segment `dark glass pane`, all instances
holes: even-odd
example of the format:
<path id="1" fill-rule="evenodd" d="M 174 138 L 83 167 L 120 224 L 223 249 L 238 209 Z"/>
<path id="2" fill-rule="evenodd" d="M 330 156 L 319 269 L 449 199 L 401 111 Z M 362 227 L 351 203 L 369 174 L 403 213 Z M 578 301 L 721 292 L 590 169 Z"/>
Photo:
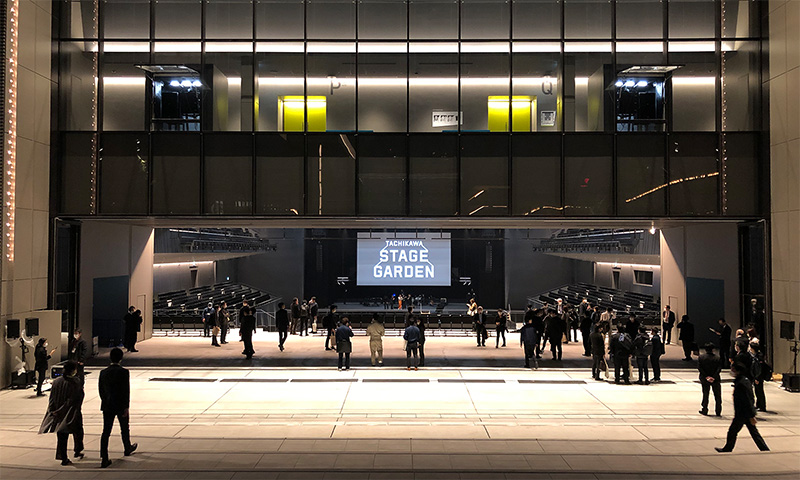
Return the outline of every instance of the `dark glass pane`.
<path id="1" fill-rule="evenodd" d="M 461 109 L 463 113 L 461 131 L 508 132 L 509 116 L 508 97 L 510 89 L 509 72 L 509 54 L 496 53 L 492 54 L 461 54 Z M 531 102 L 527 102 L 530 111 Z"/>
<path id="2" fill-rule="evenodd" d="M 759 11 L 760 2 L 756 2 L 748 0 L 722 0 L 722 38 L 758 37 L 760 32 L 759 23 L 760 16 Z"/>
<path id="3" fill-rule="evenodd" d="M 760 110 L 760 101 L 761 85 L 759 81 L 759 42 L 731 41 L 725 41 L 722 53 L 722 70 L 723 74 L 722 83 L 723 106 L 722 127 L 724 131 L 757 131 L 757 114 Z"/>
<path id="4" fill-rule="evenodd" d="M 612 184 L 612 137 L 603 135 L 569 135 L 564 139 L 565 151 L 565 210 L 568 215 L 580 216 L 591 215 L 611 215 L 613 211 Z"/>
<path id="5" fill-rule="evenodd" d="M 715 35 L 715 20 L 716 0 L 669 0 L 669 37 L 673 39 L 678 38 L 713 38 Z"/>
<path id="6" fill-rule="evenodd" d="M 669 53 L 669 60 L 671 65 L 684 65 L 674 72 L 671 81 L 672 87 L 673 131 L 716 131 L 716 80 L 718 76 L 717 59 L 713 53 L 700 53 Z"/>
<path id="7" fill-rule="evenodd" d="M 74 214 L 90 214 L 94 212 L 96 199 L 96 185 L 94 180 L 96 165 L 94 154 L 96 134 L 92 133 L 66 133 L 63 137 L 63 152 L 59 175 L 60 187 L 60 212 Z"/>
<path id="8" fill-rule="evenodd" d="M 406 116 L 407 110 L 407 56 L 403 54 L 360 54 L 359 59 L 358 112 L 359 131 L 391 132 L 405 132 L 407 128 Z"/>
<path id="9" fill-rule="evenodd" d="M 409 0 L 409 39 L 458 39 L 458 3 L 452 0 Z"/>
<path id="10" fill-rule="evenodd" d="M 354 54 L 315 53 L 307 55 L 307 131 L 350 131 L 355 130 L 355 93 L 355 68 L 356 58 Z M 318 123 L 316 114 L 321 101 L 323 121 Z"/>
<path id="11" fill-rule="evenodd" d="M 512 215 L 561 215 L 561 135 L 527 135 L 515 134 L 512 139 Z"/>
<path id="12" fill-rule="evenodd" d="M 103 4 L 103 10 L 104 38 L 109 39 L 148 39 L 150 35 L 150 0 L 105 0 Z"/>
<path id="13" fill-rule="evenodd" d="M 355 2 L 351 0 L 307 0 L 306 5 L 306 21 L 307 35 L 309 39 L 355 39 Z"/>
<path id="14" fill-rule="evenodd" d="M 669 194 L 670 204 L 669 215 L 712 215 L 717 213 L 718 197 L 719 164 L 718 159 L 717 136 L 713 134 L 675 134 L 670 136 L 669 150 L 670 180 Z"/>
<path id="15" fill-rule="evenodd" d="M 97 126 L 97 86 L 94 79 L 98 61 L 97 50 L 98 42 L 61 42 L 61 56 L 60 54 L 61 71 L 59 85 L 61 126 L 65 130 L 95 130 Z"/>
<path id="16" fill-rule="evenodd" d="M 158 39 L 193 39 L 200 38 L 201 34 L 201 19 L 202 17 L 200 0 L 160 0 L 155 3 L 155 37 Z"/>
<path id="17" fill-rule="evenodd" d="M 170 215 L 179 214 L 200 214 L 200 135 L 188 133 L 157 133 L 152 135 L 152 179 L 153 213 Z"/>
<path id="18" fill-rule="evenodd" d="M 725 208 L 724 213 L 728 215 L 754 215 L 758 213 L 760 196 L 758 191 L 759 179 L 758 165 L 759 151 L 759 133 L 730 133 L 724 135 L 723 139 L 725 170 L 725 177 L 723 181 Z"/>
<path id="19" fill-rule="evenodd" d="M 462 215 L 483 216 L 508 215 L 508 137 L 504 135 L 462 135 L 461 140 L 461 199 L 460 203 Z"/>
<path id="20" fill-rule="evenodd" d="M 458 130 L 458 124 L 456 120 L 458 109 L 458 54 L 429 54 L 410 54 L 409 61 L 410 68 L 409 77 L 409 130 L 413 132 L 429 132 L 454 131 Z"/>
<path id="21" fill-rule="evenodd" d="M 287 2 L 284 0 L 257 0 L 256 10 L 257 22 L 257 37 L 261 39 L 302 39 L 304 35 L 304 6 L 302 1 Z"/>
<path id="22" fill-rule="evenodd" d="M 94 13 L 95 5 L 95 0 L 68 0 L 63 2 L 60 11 L 60 16 L 61 34 L 62 38 L 73 38 L 77 39 L 86 38 L 90 38 L 94 39 L 98 38 L 99 25 L 97 17 Z"/>
<path id="23" fill-rule="evenodd" d="M 612 55 L 603 53 L 567 53 L 564 57 L 564 124 L 564 131 L 605 131 L 610 132 L 614 130 L 613 109 L 613 90 L 609 88 L 614 78 L 612 68 Z"/>
<path id="24" fill-rule="evenodd" d="M 566 0 L 564 7 L 565 39 L 606 39 L 611 37 L 612 13 L 612 4 L 607 0 Z"/>
<path id="25" fill-rule="evenodd" d="M 140 131 L 145 129 L 145 91 L 148 84 L 144 72 L 133 65 L 140 64 L 147 64 L 149 58 L 147 54 L 139 53 L 105 53 L 104 58 L 104 63 L 102 67 L 103 91 L 103 127 L 103 131 L 122 130 Z"/>
<path id="26" fill-rule="evenodd" d="M 513 0 L 513 39 L 559 39 L 561 35 L 561 9 L 559 0 Z"/>
<path id="27" fill-rule="evenodd" d="M 206 26 L 205 36 L 209 39 L 252 39 L 253 9 L 252 0 L 207 0 L 205 16 Z"/>
<path id="28" fill-rule="evenodd" d="M 512 123 L 514 132 L 527 131 L 559 131 L 562 119 L 557 118 L 561 103 L 561 84 L 558 80 L 560 73 L 560 54 L 546 53 L 514 53 L 512 57 L 513 74 L 511 79 L 513 92 L 514 116 Z M 526 127 L 518 116 L 518 105 L 522 107 L 524 111 L 530 108 L 530 128 Z"/>
<path id="29" fill-rule="evenodd" d="M 148 137 L 146 133 L 129 134 L 125 133 L 104 133 L 102 137 L 102 149 L 99 156 L 101 183 L 101 190 L 100 213 L 109 214 L 146 214 L 148 207 Z"/>
<path id="30" fill-rule="evenodd" d="M 355 140 L 353 135 L 339 134 L 328 135 L 309 135 L 307 141 L 308 160 L 307 173 L 307 189 L 308 193 L 307 206 L 307 214 L 312 215 L 355 215 Z"/>
<path id="31" fill-rule="evenodd" d="M 304 55 L 300 53 L 270 53 L 257 55 L 258 80 L 258 103 L 255 130 L 260 131 L 303 131 L 302 124 L 287 128 L 287 123 L 283 121 L 283 104 L 285 97 L 295 98 L 301 105 L 304 92 Z"/>
<path id="32" fill-rule="evenodd" d="M 505 0 L 463 0 L 461 8 L 461 39 L 509 39 L 510 27 L 510 15 L 509 2 Z"/>
<path id="33" fill-rule="evenodd" d="M 405 39 L 407 34 L 407 8 L 405 0 L 360 0 L 358 7 L 358 25 L 359 39 Z"/>
<path id="34" fill-rule="evenodd" d="M 406 184 L 407 180 L 406 165 L 406 135 L 361 135 L 358 142 L 359 158 L 358 167 L 359 215 L 392 215 L 396 216 L 405 215 L 406 207 Z"/>
<path id="35" fill-rule="evenodd" d="M 616 35 L 618 39 L 657 39 L 663 37 L 663 18 L 664 6 L 662 0 L 616 0 Z"/>
<path id="36" fill-rule="evenodd" d="M 664 162 L 665 152 L 665 137 L 661 135 L 617 135 L 617 215 L 629 215 L 648 216 L 665 214 L 665 181 L 666 175 Z"/>
<path id="37" fill-rule="evenodd" d="M 249 134 L 205 134 L 204 139 L 204 166 L 205 170 L 204 179 L 204 213 L 223 215 L 252 214 L 252 169 L 253 137 Z"/>
<path id="38" fill-rule="evenodd" d="M 409 173 L 410 189 L 410 216 L 446 216 L 455 215 L 458 209 L 457 200 L 458 171 L 457 156 L 457 136 L 448 134 L 419 134 L 410 137 L 410 169 Z"/>
<path id="39" fill-rule="evenodd" d="M 209 87 L 210 92 L 206 91 L 205 98 L 211 102 L 206 105 L 212 107 L 203 114 L 212 116 L 211 126 L 214 131 L 252 131 L 253 122 L 253 56 L 249 53 L 207 53 L 205 59 L 205 74 L 203 84 Z"/>
<path id="40" fill-rule="evenodd" d="M 256 138 L 256 213 L 271 215 L 304 215 L 304 134 L 259 134 Z"/>

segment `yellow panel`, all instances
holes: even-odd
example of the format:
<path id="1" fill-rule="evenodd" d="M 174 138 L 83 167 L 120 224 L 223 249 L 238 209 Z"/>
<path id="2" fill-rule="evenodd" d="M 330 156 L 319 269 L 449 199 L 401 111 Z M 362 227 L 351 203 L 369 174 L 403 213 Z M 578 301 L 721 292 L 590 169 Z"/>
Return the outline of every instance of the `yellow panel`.
<path id="1" fill-rule="evenodd" d="M 323 132 L 326 131 L 326 97 L 322 96 L 309 96 L 307 105 L 308 125 L 308 131 L 319 131 Z"/>
<path id="2" fill-rule="evenodd" d="M 280 130 L 290 132 L 304 130 L 304 116 L 307 115 L 308 123 L 308 131 L 326 131 L 326 97 L 322 96 L 312 96 L 308 97 L 307 104 L 304 100 L 303 96 L 285 96 L 279 98 L 279 113 L 280 111 L 279 124 Z"/>
<path id="3" fill-rule="evenodd" d="M 535 96 L 533 99 L 529 96 L 513 96 L 510 103 L 508 96 L 489 96 L 487 101 L 488 115 L 488 130 L 494 132 L 506 132 L 510 129 L 508 128 L 509 114 L 509 108 L 511 108 L 511 116 L 513 131 L 523 132 L 527 132 L 531 131 L 531 115 L 532 105 L 535 101 Z"/>

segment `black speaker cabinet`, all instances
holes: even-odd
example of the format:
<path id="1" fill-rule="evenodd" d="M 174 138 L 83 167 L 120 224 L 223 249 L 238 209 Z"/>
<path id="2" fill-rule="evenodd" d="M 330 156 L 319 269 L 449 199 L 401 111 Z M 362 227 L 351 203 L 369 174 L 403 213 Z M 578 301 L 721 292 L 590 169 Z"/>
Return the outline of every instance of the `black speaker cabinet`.
<path id="1" fill-rule="evenodd" d="M 31 385 L 35 382 L 35 371 L 30 371 L 24 372 L 21 374 L 15 371 L 16 372 L 12 372 L 11 383 L 11 388 L 26 388 Z"/>
<path id="2" fill-rule="evenodd" d="M 782 379 L 782 385 L 787 391 L 794 392 L 800 392 L 800 374 L 783 373 Z"/>
<path id="3" fill-rule="evenodd" d="M 6 335 L 8 339 L 15 339 L 20 337 L 20 319 L 8 319 L 6 322 L 7 327 L 7 331 Z"/>
<path id="4" fill-rule="evenodd" d="M 39 318 L 25 318 L 25 332 L 28 337 L 39 336 Z"/>
<path id="5" fill-rule="evenodd" d="M 64 367 L 63 363 L 62 363 L 52 366 L 51 369 L 51 379 L 54 379 L 58 377 L 63 376 Z"/>

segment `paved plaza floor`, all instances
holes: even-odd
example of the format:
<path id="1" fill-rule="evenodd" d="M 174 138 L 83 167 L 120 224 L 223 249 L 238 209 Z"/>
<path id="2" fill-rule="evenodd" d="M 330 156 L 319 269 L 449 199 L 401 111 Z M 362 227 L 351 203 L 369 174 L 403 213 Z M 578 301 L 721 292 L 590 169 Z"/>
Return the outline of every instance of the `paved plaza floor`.
<path id="1" fill-rule="evenodd" d="M 698 415 L 701 392 L 694 369 L 665 369 L 662 383 L 630 386 L 593 381 L 586 368 L 555 368 L 550 363 L 535 371 L 521 368 L 427 367 L 413 372 L 393 365 L 380 368 L 361 366 L 340 373 L 334 368 L 305 367 L 222 366 L 218 368 L 167 365 L 132 367 L 131 435 L 140 447 L 133 456 L 124 457 L 117 427 L 110 441 L 112 466 L 100 470 L 99 441 L 102 425 L 97 388 L 98 367 L 89 367 L 83 409 L 86 436 L 86 457 L 65 468 L 54 459 L 55 436 L 36 434 L 47 405 L 46 397 L 35 397 L 32 389 L 0 391 L 0 478 L 201 479 L 521 479 L 799 478 L 800 472 L 800 395 L 781 390 L 774 382 L 765 386 L 769 413 L 760 414 L 758 426 L 772 452 L 760 453 L 744 429 L 733 453 L 717 454 L 712 447 L 722 445 L 733 411 L 729 376 L 724 376 L 722 418 Z M 161 343 L 149 340 L 139 345 L 142 355 Z M 127 354 L 122 364 L 133 365 L 137 354 Z M 239 345 L 228 344 L 232 353 Z"/>

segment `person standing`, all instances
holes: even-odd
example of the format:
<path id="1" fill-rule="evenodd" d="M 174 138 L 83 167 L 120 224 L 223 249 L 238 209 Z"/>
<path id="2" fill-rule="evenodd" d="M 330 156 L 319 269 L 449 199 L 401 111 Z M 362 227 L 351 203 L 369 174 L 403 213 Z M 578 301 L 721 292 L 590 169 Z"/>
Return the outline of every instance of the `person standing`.
<path id="1" fill-rule="evenodd" d="M 545 325 L 544 320 L 544 309 L 537 309 L 534 313 L 533 324 L 536 334 L 537 341 L 536 346 L 536 358 L 541 360 L 541 353 L 544 346 L 542 340 L 544 336 Z"/>
<path id="2" fill-rule="evenodd" d="M 690 321 L 688 315 L 683 315 L 681 321 L 677 326 L 679 330 L 679 339 L 682 343 L 682 347 L 684 352 L 684 358 L 681 360 L 688 361 L 692 361 L 692 352 L 694 348 L 695 334 L 694 326 Z"/>
<path id="3" fill-rule="evenodd" d="M 650 360 L 653 371 L 653 377 L 652 381 L 661 381 L 660 357 L 665 353 L 664 343 L 659 335 L 659 331 L 658 327 L 653 327 L 651 340 L 653 347 L 653 351 L 650 357 Z"/>
<path id="4" fill-rule="evenodd" d="M 404 327 L 408 327 L 410 325 L 414 318 L 414 307 L 410 305 L 408 306 L 407 307 L 407 311 L 405 315 L 404 316 Z"/>
<path id="5" fill-rule="evenodd" d="M 296 297 L 294 297 L 291 304 L 290 309 L 291 314 L 289 332 L 291 335 L 295 335 L 297 333 L 297 329 L 301 314 L 299 299 Z"/>
<path id="6" fill-rule="evenodd" d="M 281 302 L 278 305 L 278 309 L 276 313 L 276 327 L 278 331 L 279 340 L 279 344 L 278 344 L 280 351 L 284 351 L 284 344 L 288 337 L 290 321 L 288 312 L 285 307 L 285 303 Z"/>
<path id="7" fill-rule="evenodd" d="M 633 349 L 638 372 L 638 379 L 635 383 L 642 385 L 649 385 L 648 358 L 652 353 L 653 347 L 645 327 L 639 327 L 638 333 L 633 342 Z"/>
<path id="8" fill-rule="evenodd" d="M 426 341 L 426 334 L 425 336 L 427 326 L 421 316 L 415 316 L 415 323 L 420 332 L 419 348 L 419 366 L 422 367 L 425 365 L 425 356 L 424 349 Z"/>
<path id="9" fill-rule="evenodd" d="M 548 311 L 548 316 L 545 322 L 545 333 L 550 345 L 550 350 L 552 355 L 552 359 L 558 361 L 562 361 L 562 338 L 566 330 L 564 321 L 562 317 L 557 315 L 556 310 L 552 309 Z"/>
<path id="10" fill-rule="evenodd" d="M 342 318 L 342 325 L 337 328 L 335 333 L 336 345 L 336 349 L 338 353 L 338 370 L 341 371 L 343 366 L 343 358 L 344 360 L 344 370 L 350 370 L 350 358 L 352 350 L 352 346 L 351 339 L 354 335 L 347 318 Z"/>
<path id="11" fill-rule="evenodd" d="M 536 358 L 536 351 L 538 344 L 538 337 L 535 328 L 533 324 L 534 316 L 526 314 L 525 325 L 520 330 L 520 347 L 524 349 L 525 362 L 524 367 L 526 368 L 530 368 L 530 360 L 532 357 L 536 369 L 538 369 L 538 362 Z"/>
<path id="12" fill-rule="evenodd" d="M 212 302 L 209 302 L 207 306 L 202 313 L 202 317 L 204 333 L 203 337 L 209 337 L 213 322 L 213 318 L 215 314 L 215 310 Z"/>
<path id="13" fill-rule="evenodd" d="M 309 311 L 308 302 L 304 299 L 300 306 L 299 334 L 301 336 L 308 336 Z"/>
<path id="14" fill-rule="evenodd" d="M 588 357 L 592 355 L 592 348 L 590 339 L 592 328 L 592 323 L 590 311 L 591 311 L 584 298 L 584 302 L 579 309 L 584 310 L 580 314 L 580 322 L 579 327 L 581 334 L 584 351 L 583 356 Z"/>
<path id="15" fill-rule="evenodd" d="M 324 317 L 322 323 L 323 327 L 326 331 L 325 350 L 328 351 L 332 349 L 329 345 L 332 343 L 333 345 L 333 349 L 335 349 L 335 330 L 337 327 L 338 320 L 338 316 L 336 313 L 337 309 L 337 305 L 330 305 L 328 314 Z"/>
<path id="16" fill-rule="evenodd" d="M 622 379 L 626 385 L 630 385 L 629 357 L 630 357 L 632 341 L 624 330 L 613 335 L 610 344 L 610 352 L 614 359 L 615 373 L 615 383 L 619 384 Z"/>
<path id="17" fill-rule="evenodd" d="M 70 434 L 73 434 L 74 450 L 74 458 L 84 458 L 83 451 L 84 447 L 83 440 L 84 434 L 81 409 L 84 396 L 83 381 L 77 377 L 78 365 L 75 361 L 71 360 L 64 363 L 63 375 L 55 379 L 53 383 L 46 413 L 39 430 L 39 434 L 56 432 L 57 437 L 56 460 L 60 460 L 63 467 L 72 464 L 67 455 L 67 442 Z"/>
<path id="18" fill-rule="evenodd" d="M 309 310 L 309 319 L 311 327 L 312 333 L 316 333 L 317 329 L 317 325 L 318 317 L 319 306 L 316 301 L 316 297 L 311 297 L 308 304 Z"/>
<path id="19" fill-rule="evenodd" d="M 719 337 L 719 344 L 720 360 L 724 366 L 730 365 L 728 356 L 731 348 L 731 337 L 732 331 L 730 326 L 729 326 L 724 318 L 720 318 L 718 321 L 718 327 L 715 329 L 709 329 Z"/>
<path id="20" fill-rule="evenodd" d="M 477 342 L 478 347 L 485 346 L 485 342 L 488 335 L 486 328 L 486 324 L 487 318 L 482 306 L 478 306 L 475 314 L 473 315 L 475 327 Z"/>
<path id="21" fill-rule="evenodd" d="M 662 317 L 662 327 L 664 331 L 664 340 L 665 344 L 671 344 L 671 338 L 672 330 L 675 324 L 676 318 L 669 305 L 667 305 L 664 310 Z"/>
<path id="22" fill-rule="evenodd" d="M 135 347 L 138 339 L 138 334 L 141 330 L 141 327 L 143 323 L 143 315 L 140 309 L 136 309 L 133 314 L 133 324 L 131 328 L 130 335 L 130 352 L 139 352 Z"/>
<path id="23" fill-rule="evenodd" d="M 625 330 L 634 340 L 638 335 L 640 328 L 641 324 L 636 318 L 634 314 L 630 314 L 628 317 L 628 320 L 625 325 Z"/>
<path id="24" fill-rule="evenodd" d="M 244 348 L 242 354 L 246 355 L 246 359 L 251 359 L 254 354 L 253 343 L 253 336 L 256 332 L 256 319 L 254 315 L 254 309 L 248 306 L 244 308 L 240 311 L 240 328 L 239 333 L 244 344 Z"/>
<path id="25" fill-rule="evenodd" d="M 751 341 L 750 347 L 753 365 L 758 365 L 754 368 L 753 383 L 756 402 L 755 400 L 757 411 L 766 412 L 766 399 L 764 389 L 764 381 L 771 381 L 772 373 L 772 368 L 766 363 L 761 346 L 757 343 Z"/>
<path id="26" fill-rule="evenodd" d="M 133 351 L 135 347 L 136 328 L 135 323 L 135 317 L 134 313 L 137 309 L 133 306 L 130 306 L 123 319 L 124 326 L 123 345 L 126 349 L 129 352 Z"/>
<path id="27" fill-rule="evenodd" d="M 506 339 L 505 337 L 507 316 L 503 309 L 499 308 L 497 311 L 496 326 L 496 348 L 499 348 L 499 342 L 502 335 L 503 343 L 502 347 L 506 347 Z"/>
<path id="28" fill-rule="evenodd" d="M 474 298 L 471 298 L 467 304 L 468 309 L 467 311 L 467 315 L 469 316 L 473 316 L 478 313 L 477 312 L 479 307 L 478 306 Z"/>
<path id="29" fill-rule="evenodd" d="M 581 317 L 579 317 L 576 309 L 571 305 L 567 305 L 566 310 L 566 317 L 569 322 L 569 330 L 567 333 L 567 338 L 577 343 L 578 341 L 578 332 L 580 328 Z"/>
<path id="30" fill-rule="evenodd" d="M 77 363 L 77 376 L 83 383 L 84 377 L 84 369 L 85 361 L 88 359 L 90 350 L 87 341 L 82 338 L 82 331 L 79 329 L 75 329 L 73 336 L 73 345 L 70 354 L 70 359 Z"/>
<path id="31" fill-rule="evenodd" d="M 411 370 L 412 362 L 412 353 L 413 355 L 413 361 L 414 371 L 418 370 L 418 351 L 420 335 L 419 329 L 416 325 L 415 319 L 412 317 L 409 321 L 410 323 L 405 329 L 403 337 L 406 342 L 407 366 L 407 370 Z"/>
<path id="32" fill-rule="evenodd" d="M 385 328 L 379 318 L 378 313 L 373 313 L 370 325 L 366 328 L 366 333 L 370 340 L 370 357 L 372 366 L 383 366 L 383 351 L 382 338 L 385 334 Z"/>
<path id="33" fill-rule="evenodd" d="M 218 318 L 218 325 L 220 328 L 220 344 L 227 344 L 227 334 L 229 327 L 230 314 L 227 307 L 227 304 L 224 300 L 220 305 L 219 313 Z"/>
<path id="34" fill-rule="evenodd" d="M 757 428 L 756 409 L 754 403 L 752 385 L 745 375 L 746 366 L 739 363 L 734 363 L 731 369 L 731 373 L 735 376 L 733 396 L 734 412 L 734 417 L 728 431 L 726 444 L 722 447 L 715 447 L 716 452 L 731 452 L 735 445 L 739 431 L 746 425 L 750 434 L 760 451 L 769 451 L 769 448 L 762 437 Z"/>
<path id="35" fill-rule="evenodd" d="M 592 376 L 594 380 L 602 381 L 600 374 L 606 370 L 606 366 L 604 362 L 605 350 L 605 334 L 604 327 L 600 326 L 593 332 L 589 334 L 589 338 L 591 346 L 591 351 L 593 363 L 592 364 Z"/>
<path id="36" fill-rule="evenodd" d="M 47 371 L 49 364 L 48 362 L 56 349 L 54 348 L 48 353 L 47 348 L 48 344 L 46 338 L 42 337 L 38 341 L 34 351 L 35 364 L 34 368 L 37 378 L 37 385 L 36 396 L 43 396 L 42 387 Z"/>
<path id="37" fill-rule="evenodd" d="M 122 350 L 118 348 L 113 348 L 110 353 L 111 365 L 100 372 L 98 383 L 99 394 L 101 401 L 101 410 L 103 414 L 103 430 L 101 435 L 100 444 L 101 468 L 106 468 L 111 464 L 108 453 L 108 445 L 115 418 L 119 421 L 125 456 L 130 456 L 137 448 L 139 444 L 130 442 L 129 423 L 130 391 L 130 372 L 119 364 L 124 356 Z"/>
<path id="38" fill-rule="evenodd" d="M 721 367 L 720 357 L 713 353 L 714 346 L 711 342 L 704 346 L 705 352 L 699 357 L 698 362 L 699 378 L 702 389 L 702 398 L 700 415 L 708 415 L 709 390 L 713 391 L 715 402 L 715 412 L 716 416 L 721 416 L 722 409 L 721 386 L 721 381 L 720 377 Z"/>

